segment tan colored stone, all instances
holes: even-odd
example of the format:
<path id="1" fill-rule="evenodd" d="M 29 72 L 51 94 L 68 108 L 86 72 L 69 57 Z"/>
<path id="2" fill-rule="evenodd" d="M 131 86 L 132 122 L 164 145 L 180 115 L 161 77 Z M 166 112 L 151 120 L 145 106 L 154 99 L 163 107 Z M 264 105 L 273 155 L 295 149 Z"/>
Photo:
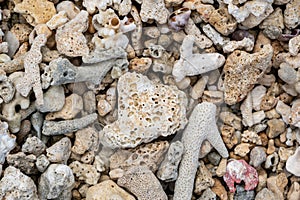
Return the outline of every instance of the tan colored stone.
<path id="1" fill-rule="evenodd" d="M 248 92 L 252 89 L 257 82 L 258 78 L 260 78 L 271 64 L 271 59 L 273 54 L 273 50 L 271 45 L 264 45 L 262 49 L 258 52 L 251 54 L 247 53 L 244 51 L 237 50 L 230 54 L 227 59 L 224 68 L 225 75 L 224 84 L 225 91 L 224 92 L 225 102 L 230 105 L 232 105 L 243 100 L 247 96 Z"/>
<path id="2" fill-rule="evenodd" d="M 198 195 L 202 193 L 202 191 L 206 190 L 208 188 L 212 187 L 214 184 L 214 179 L 212 178 L 212 174 L 210 172 L 206 167 L 203 161 L 200 161 L 200 165 L 197 172 L 194 191 Z"/>
<path id="3" fill-rule="evenodd" d="M 14 11 L 19 13 L 22 14 L 29 24 L 30 24 L 34 26 L 38 24 L 43 24 L 50 20 L 52 16 L 56 14 L 56 10 L 53 3 L 47 0 L 23 0 L 23 1 L 15 5 Z"/>
<path id="4" fill-rule="evenodd" d="M 235 133 L 235 129 L 233 127 L 226 125 L 222 125 L 221 128 L 221 134 L 225 144 L 229 149 L 233 148 L 237 143 L 238 145 L 238 138 Z"/>
<path id="5" fill-rule="evenodd" d="M 222 200 L 228 200 L 228 196 L 226 190 L 220 181 L 221 180 L 219 180 L 215 178 L 214 180 L 215 184 L 214 185 L 211 189 L 214 193 L 216 193 L 218 197 Z"/>
<path id="6" fill-rule="evenodd" d="M 234 150 L 234 154 L 238 155 L 242 157 L 246 156 L 250 151 L 250 147 L 251 145 L 247 143 L 242 143 L 238 145 L 237 145 Z"/>
<path id="7" fill-rule="evenodd" d="M 107 180 L 91 187 L 87 190 L 86 196 L 86 200 L 109 200 L 114 199 L 131 200 L 135 200 L 135 197 L 131 195 L 123 189 L 116 184 L 116 183 L 111 180 Z"/>
<path id="8" fill-rule="evenodd" d="M 208 21 L 218 32 L 226 36 L 227 36 L 233 32 L 236 28 L 237 27 L 237 23 L 235 19 L 229 14 L 227 9 L 226 7 L 222 7 L 220 8 L 215 10 L 211 13 L 209 18 Z"/>
<path id="9" fill-rule="evenodd" d="M 282 120 L 276 119 L 272 119 L 267 122 L 268 125 L 267 134 L 269 138 L 274 138 L 276 137 L 285 131 L 285 124 Z"/>

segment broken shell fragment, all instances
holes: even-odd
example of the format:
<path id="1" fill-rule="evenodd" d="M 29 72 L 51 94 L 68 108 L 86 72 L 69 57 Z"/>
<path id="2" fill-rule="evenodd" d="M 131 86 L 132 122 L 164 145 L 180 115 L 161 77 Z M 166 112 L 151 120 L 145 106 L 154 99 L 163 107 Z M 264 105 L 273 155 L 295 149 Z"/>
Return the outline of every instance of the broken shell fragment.
<path id="1" fill-rule="evenodd" d="M 191 13 L 191 10 L 187 8 L 180 8 L 172 13 L 169 17 L 168 23 L 169 27 L 177 32 L 184 29 L 184 27 L 187 23 Z"/>

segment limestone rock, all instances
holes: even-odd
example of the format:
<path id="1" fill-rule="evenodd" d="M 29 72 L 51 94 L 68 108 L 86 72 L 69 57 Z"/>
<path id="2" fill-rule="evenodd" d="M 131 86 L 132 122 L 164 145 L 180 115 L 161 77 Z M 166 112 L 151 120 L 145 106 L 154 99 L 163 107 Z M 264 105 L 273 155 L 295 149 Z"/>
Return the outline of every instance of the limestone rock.
<path id="1" fill-rule="evenodd" d="M 72 152 L 81 155 L 88 151 L 97 151 L 99 147 L 99 135 L 95 129 L 91 127 L 87 127 L 76 132 L 75 135 L 76 138 L 75 139 L 74 145 L 72 147 Z"/>
<path id="2" fill-rule="evenodd" d="M 44 97 L 44 104 L 42 105 L 38 105 L 37 108 L 40 112 L 53 112 L 58 111 L 62 109 L 65 103 L 65 99 L 64 88 L 61 86 L 51 86 L 44 94 L 43 99 Z"/>
<path id="3" fill-rule="evenodd" d="M 46 149 L 47 155 L 48 158 L 50 162 L 66 163 L 70 156 L 71 152 L 71 142 L 69 138 L 67 137 L 65 137 L 63 138 L 48 148 Z"/>
<path id="4" fill-rule="evenodd" d="M 203 161 L 200 161 L 200 165 L 198 169 L 196 177 L 195 186 L 194 192 L 197 194 L 201 194 L 203 190 L 205 190 L 213 186 L 214 184 L 214 178 L 213 180 L 212 175 L 209 170 L 205 166 Z"/>
<path id="5" fill-rule="evenodd" d="M 36 155 L 34 156 L 38 156 L 43 153 L 46 148 L 46 146 L 38 137 L 34 136 L 32 137 L 28 137 L 25 142 L 22 146 L 22 152 L 26 153 L 30 153 Z"/>
<path id="6" fill-rule="evenodd" d="M 15 154 L 10 154 L 7 156 L 7 160 L 8 164 L 17 168 L 21 170 L 23 173 L 28 174 L 37 174 L 38 172 L 37 168 L 35 166 L 36 156 L 32 154 L 28 155 L 27 155 L 23 152 L 19 152 Z"/>
<path id="7" fill-rule="evenodd" d="M 71 190 L 72 190 L 75 184 L 75 182 L 72 170 L 66 165 L 60 164 L 51 164 L 47 169 L 41 176 L 38 183 L 38 191 L 40 199 L 58 199 L 71 200 L 72 194 Z"/>
<path id="8" fill-rule="evenodd" d="M 35 184 L 33 180 L 29 177 L 24 174 L 18 169 L 14 167 L 10 166 L 9 166 L 4 170 L 4 175 L 0 182 L 0 198 L 3 199 L 12 199 L 33 200 L 37 200 L 39 199 L 37 195 L 37 189 Z"/>

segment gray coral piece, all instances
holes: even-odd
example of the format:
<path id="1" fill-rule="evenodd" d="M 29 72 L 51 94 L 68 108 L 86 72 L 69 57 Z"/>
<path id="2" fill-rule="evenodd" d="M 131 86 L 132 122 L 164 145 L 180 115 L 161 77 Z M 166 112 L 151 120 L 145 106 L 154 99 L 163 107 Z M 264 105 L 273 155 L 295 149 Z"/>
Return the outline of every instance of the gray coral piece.
<path id="1" fill-rule="evenodd" d="M 184 152 L 182 160 L 180 164 L 179 171 L 179 175 L 177 180 L 175 184 L 174 197 L 173 199 L 176 200 L 191 199 L 193 191 L 194 183 L 194 179 L 197 171 L 198 163 L 199 151 L 204 140 L 208 140 L 211 144 L 219 153 L 223 157 L 228 157 L 228 152 L 224 144 L 217 127 L 215 119 L 216 110 L 216 106 L 212 103 L 204 102 L 197 105 L 194 109 L 190 117 L 189 122 L 183 133 L 182 140 L 184 147 Z"/>
<path id="2" fill-rule="evenodd" d="M 45 88 L 50 85 L 60 85 L 70 83 L 83 82 L 87 81 L 96 84 L 100 84 L 102 80 L 110 69 L 114 67 L 118 67 L 122 69 L 126 68 L 129 64 L 126 58 L 120 58 L 107 60 L 92 64 L 87 65 L 83 65 L 79 67 L 73 65 L 68 59 L 64 58 L 59 58 L 54 60 L 53 60 L 45 70 L 44 74 L 42 76 L 43 87 Z"/>
<path id="3" fill-rule="evenodd" d="M 54 135 L 58 135 L 65 134 L 70 132 L 74 132 L 83 128 L 94 122 L 97 118 L 97 114 L 95 113 L 88 115 L 77 119 L 60 121 L 58 122 L 45 120 L 43 124 L 42 130 L 42 134 L 49 136 Z"/>

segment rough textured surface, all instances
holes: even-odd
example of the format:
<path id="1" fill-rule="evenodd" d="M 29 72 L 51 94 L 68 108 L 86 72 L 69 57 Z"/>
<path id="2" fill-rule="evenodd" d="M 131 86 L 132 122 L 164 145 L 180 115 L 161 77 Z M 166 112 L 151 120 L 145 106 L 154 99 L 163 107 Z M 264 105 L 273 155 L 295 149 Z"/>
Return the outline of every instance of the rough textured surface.
<path id="1" fill-rule="evenodd" d="M 154 173 L 157 171 L 158 167 L 162 161 L 163 160 L 163 156 L 167 150 L 169 146 L 169 143 L 165 141 L 158 141 L 160 142 L 156 142 L 148 144 L 141 145 L 133 149 L 127 150 L 120 150 L 113 154 L 110 158 L 110 169 L 113 170 L 118 168 L 122 169 L 126 171 L 129 168 L 133 166 L 146 166 Z"/>
<path id="2" fill-rule="evenodd" d="M 24 173 L 28 175 L 31 174 L 37 174 L 38 172 L 37 168 L 35 166 L 36 156 L 32 154 L 28 155 L 22 152 L 19 152 L 15 154 L 9 154 L 7 157 L 7 163 L 10 165 L 15 167 L 19 169 Z"/>
<path id="3" fill-rule="evenodd" d="M 160 165 L 157 173 L 157 177 L 161 180 L 167 182 L 176 180 L 178 175 L 178 167 L 181 160 L 184 149 L 183 145 L 180 141 L 176 141 L 176 142 L 171 143 L 163 161 Z"/>
<path id="4" fill-rule="evenodd" d="M 82 56 L 87 55 L 89 52 L 86 39 L 82 33 L 86 31 L 88 27 L 88 12 L 86 11 L 81 11 L 76 17 L 67 23 L 63 26 L 58 28 L 55 37 L 58 51 L 61 53 L 71 57 Z"/>
<path id="5" fill-rule="evenodd" d="M 97 131 L 93 128 L 92 127 L 89 127 L 85 128 L 76 132 L 75 135 L 76 138 L 75 139 L 74 145 L 72 147 L 72 152 L 82 155 L 83 154 L 87 151 L 97 151 L 99 147 L 99 135 Z"/>
<path id="6" fill-rule="evenodd" d="M 124 187 L 134 194 L 139 200 L 144 200 L 155 199 L 166 200 L 168 199 L 160 183 L 153 173 L 146 167 L 144 166 L 135 166 L 126 171 L 125 173 L 122 177 L 118 179 L 117 183 L 122 187 Z"/>
<path id="7" fill-rule="evenodd" d="M 1 179 L 0 184 L 0 198 L 3 199 L 12 199 L 37 200 L 39 199 L 37 195 L 37 189 L 32 179 L 24 174 L 18 169 L 14 167 L 10 166 L 5 169 L 3 178 Z"/>
<path id="8" fill-rule="evenodd" d="M 8 128 L 8 124 L 5 122 L 0 121 L 0 164 L 3 164 L 5 161 L 5 159 L 8 154 L 16 145 L 16 138 L 15 136 L 10 134 Z"/>
<path id="9" fill-rule="evenodd" d="M 17 91 L 23 96 L 27 97 L 32 88 L 34 92 L 37 100 L 36 99 L 36 103 L 37 105 L 41 105 L 44 103 L 43 98 L 43 93 L 41 84 L 40 75 L 39 64 L 40 64 L 42 60 L 41 47 L 45 45 L 47 41 L 46 35 L 42 34 L 37 36 L 34 40 L 32 45 L 30 51 L 26 53 L 24 60 L 24 64 L 25 72 L 23 79 L 18 79 L 16 86 Z"/>
<path id="10" fill-rule="evenodd" d="M 167 22 L 167 20 L 169 13 L 165 6 L 164 0 L 143 0 L 141 7 L 140 15 L 143 22 L 147 22 L 149 19 L 153 19 L 157 21 L 159 24 L 163 24 Z"/>
<path id="11" fill-rule="evenodd" d="M 173 134 L 178 130 L 182 129 L 186 125 L 187 121 L 185 116 L 186 98 L 182 92 L 172 87 L 152 82 L 146 77 L 142 75 L 134 73 L 127 73 L 120 77 L 118 84 L 118 92 L 119 96 L 118 101 L 118 120 L 115 122 L 104 127 L 102 131 L 103 137 L 103 143 L 111 147 L 135 147 L 140 144 L 149 142 L 160 136 L 167 136 Z"/>
<path id="12" fill-rule="evenodd" d="M 46 146 L 38 137 L 34 136 L 26 139 L 26 141 L 22 146 L 22 152 L 26 153 L 35 154 L 33 155 L 38 156 L 44 152 L 46 148 Z"/>
<path id="13" fill-rule="evenodd" d="M 251 89 L 252 89 L 254 85 L 260 77 L 264 74 L 265 70 L 269 67 L 273 52 L 271 45 L 265 45 L 260 51 L 253 54 L 249 54 L 243 51 L 237 50 L 230 54 L 227 59 L 224 68 L 225 75 L 224 86 L 225 91 L 224 95 L 226 103 L 230 105 L 234 104 L 243 100 Z"/>
<path id="14" fill-rule="evenodd" d="M 45 120 L 43 124 L 42 133 L 45 135 L 58 135 L 76 131 L 86 127 L 87 126 L 92 123 L 97 119 L 97 114 L 94 113 L 77 119 L 61 121 L 57 122 L 53 121 L 49 121 Z"/>
<path id="15" fill-rule="evenodd" d="M 59 164 L 51 164 L 47 169 L 41 176 L 39 180 L 38 187 L 38 191 L 40 199 L 58 199 L 71 200 L 72 195 L 71 190 L 73 189 L 75 181 L 74 178 L 72 171 L 67 165 Z"/>
<path id="16" fill-rule="evenodd" d="M 14 11 L 22 14 L 28 23 L 34 26 L 38 24 L 42 24 L 48 22 L 46 21 L 50 20 L 53 15 L 55 15 L 56 11 L 53 2 L 51 2 L 47 0 L 38 0 L 40 1 L 34 0 L 24 0 L 19 3 L 17 3 L 14 9 Z"/>
<path id="17" fill-rule="evenodd" d="M 224 157 L 228 157 L 228 153 L 216 125 L 215 118 L 216 107 L 213 103 L 203 102 L 195 107 L 189 119 L 189 123 L 185 129 L 182 138 L 182 142 L 184 146 L 184 152 L 182 160 L 180 164 L 179 171 L 179 175 L 176 181 L 175 185 L 174 196 L 174 200 L 190 199 L 192 194 L 194 181 L 197 169 L 199 152 L 202 142 L 206 139 L 213 145 L 220 154 L 220 155 Z"/>
<path id="18" fill-rule="evenodd" d="M 203 161 L 200 161 L 200 164 L 197 173 L 195 182 L 195 186 L 194 191 L 196 194 L 200 194 L 205 190 L 213 186 L 214 185 L 214 181 L 210 172 L 206 167 Z"/>
<path id="19" fill-rule="evenodd" d="M 71 152 L 71 144 L 72 146 L 70 139 L 67 137 L 65 137 L 63 138 L 48 148 L 46 149 L 48 160 L 51 162 L 61 163 L 66 164 L 66 163 L 70 156 Z"/>
<path id="20" fill-rule="evenodd" d="M 100 177 L 100 173 L 98 172 L 97 172 L 96 168 L 92 165 L 80 163 L 79 161 L 73 161 L 69 166 L 78 179 L 79 180 L 86 182 L 88 184 L 93 185 L 97 184 L 98 181 Z"/>
<path id="21" fill-rule="evenodd" d="M 135 200 L 135 197 L 131 195 L 123 189 L 116 184 L 116 183 L 111 180 L 106 180 L 89 188 L 86 194 L 86 200 L 109 200 L 114 199 L 131 200 Z"/>

